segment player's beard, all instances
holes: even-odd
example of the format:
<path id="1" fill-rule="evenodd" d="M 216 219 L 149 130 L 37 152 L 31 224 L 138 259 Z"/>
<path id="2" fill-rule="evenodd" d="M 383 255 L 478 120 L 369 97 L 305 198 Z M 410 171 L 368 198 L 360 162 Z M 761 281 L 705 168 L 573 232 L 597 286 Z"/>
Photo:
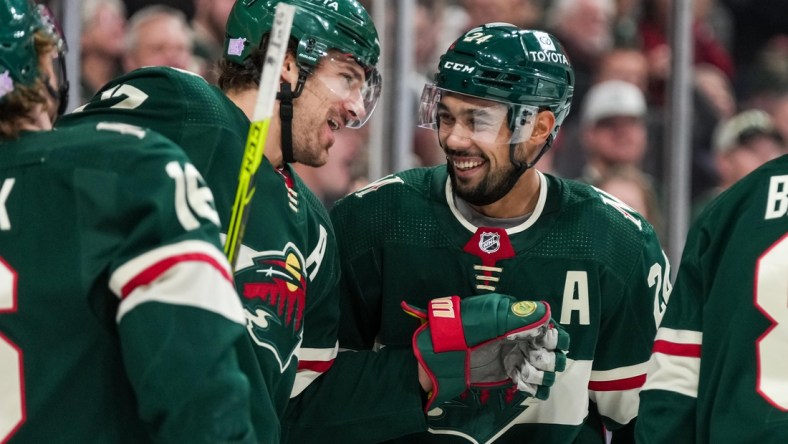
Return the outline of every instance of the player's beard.
<path id="1" fill-rule="evenodd" d="M 479 184 L 472 188 L 465 186 L 459 185 L 455 175 L 454 169 L 450 162 L 447 162 L 447 168 L 453 191 L 460 198 L 470 204 L 476 206 L 485 206 L 493 203 L 504 197 L 516 184 L 525 169 L 517 169 L 513 164 L 509 163 L 503 168 L 497 171 L 490 171 L 482 180 Z"/>

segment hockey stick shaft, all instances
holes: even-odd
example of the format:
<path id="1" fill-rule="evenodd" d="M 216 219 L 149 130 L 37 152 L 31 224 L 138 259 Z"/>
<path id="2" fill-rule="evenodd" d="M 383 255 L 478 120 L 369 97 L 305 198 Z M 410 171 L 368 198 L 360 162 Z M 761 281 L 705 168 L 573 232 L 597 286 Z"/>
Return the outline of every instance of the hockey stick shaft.
<path id="1" fill-rule="evenodd" d="M 255 177 L 264 156 L 265 144 L 274 108 L 275 99 L 279 84 L 279 77 L 286 51 L 295 10 L 294 6 L 282 3 L 278 3 L 267 47 L 252 121 L 249 131 L 239 174 L 236 192 L 224 247 L 225 253 L 234 273 L 249 215 L 249 206 L 255 192 Z"/>

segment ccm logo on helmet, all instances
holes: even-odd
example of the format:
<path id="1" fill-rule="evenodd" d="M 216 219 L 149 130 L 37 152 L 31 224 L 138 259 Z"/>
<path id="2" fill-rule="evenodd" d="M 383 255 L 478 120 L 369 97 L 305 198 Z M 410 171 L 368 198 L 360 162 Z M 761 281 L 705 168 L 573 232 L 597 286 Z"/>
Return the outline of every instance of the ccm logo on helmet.
<path id="1" fill-rule="evenodd" d="M 448 61 L 444 63 L 444 68 L 451 69 L 457 71 L 459 71 L 465 73 L 472 73 L 475 69 L 475 67 L 473 67 L 466 65 L 454 62 L 453 62 Z"/>
<path id="2" fill-rule="evenodd" d="M 553 63 L 561 63 L 567 65 L 569 65 L 565 55 L 553 52 L 539 51 L 528 51 L 529 55 L 531 59 L 543 62 L 545 61 L 549 61 Z"/>

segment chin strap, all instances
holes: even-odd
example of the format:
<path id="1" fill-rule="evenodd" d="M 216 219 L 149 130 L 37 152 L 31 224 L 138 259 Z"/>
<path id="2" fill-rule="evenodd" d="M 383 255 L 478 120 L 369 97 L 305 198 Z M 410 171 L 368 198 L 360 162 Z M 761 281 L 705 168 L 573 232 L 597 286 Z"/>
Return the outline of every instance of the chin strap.
<path id="1" fill-rule="evenodd" d="M 506 181 L 501 187 L 497 194 L 493 195 L 486 202 L 476 202 L 476 204 L 483 205 L 492 203 L 501 199 L 513 189 L 519 179 L 528 169 L 533 168 L 540 159 L 549 149 L 552 144 L 553 139 L 553 135 L 551 134 L 533 161 L 524 163 L 515 159 L 515 149 L 517 145 L 513 144 L 509 144 L 510 161 L 516 169 L 508 176 Z"/>
<path id="2" fill-rule="evenodd" d="M 65 57 L 61 56 L 60 58 L 59 56 L 61 77 L 58 81 L 59 82 L 58 89 L 55 89 L 51 84 L 50 79 L 45 75 L 43 79 L 46 90 L 54 100 L 58 102 L 57 117 L 61 116 L 65 113 L 68 103 L 68 97 L 70 86 L 66 73 L 65 64 Z"/>
<path id="3" fill-rule="evenodd" d="M 294 96 L 289 83 L 283 82 L 281 85 L 281 91 L 277 93 L 277 97 L 280 101 L 279 113 L 281 124 L 281 149 L 284 163 L 290 163 L 294 162 L 292 142 L 292 127 L 293 107 L 292 100 Z"/>
<path id="4" fill-rule="evenodd" d="M 510 143 L 509 150 L 510 162 L 514 165 L 516 169 L 516 173 L 520 175 L 528 169 L 533 167 L 550 148 L 553 142 L 554 138 L 553 134 L 548 136 L 548 137 L 545 143 L 542 147 L 540 151 L 537 155 L 532 162 L 523 164 L 523 163 L 515 159 L 515 149 L 516 145 Z"/>
<path id="5" fill-rule="evenodd" d="M 284 163 L 291 163 L 295 162 L 292 139 L 293 99 L 298 98 L 303 91 L 304 86 L 306 79 L 309 74 L 308 70 L 300 69 L 299 76 L 295 91 L 292 90 L 290 84 L 286 82 L 281 82 L 280 87 L 281 91 L 277 93 L 276 97 L 280 102 L 279 113 L 281 124 L 281 149 Z"/>

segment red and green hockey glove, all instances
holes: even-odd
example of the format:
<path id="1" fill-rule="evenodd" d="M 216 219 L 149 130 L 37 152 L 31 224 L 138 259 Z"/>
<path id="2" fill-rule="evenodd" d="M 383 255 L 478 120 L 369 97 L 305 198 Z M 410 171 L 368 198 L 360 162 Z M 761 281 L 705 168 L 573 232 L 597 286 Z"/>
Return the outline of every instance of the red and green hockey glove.
<path id="1" fill-rule="evenodd" d="M 569 335 L 551 317 L 550 307 L 546 302 L 520 301 L 510 296 L 493 293 L 462 299 L 456 296 L 432 299 L 426 311 L 412 306 L 403 301 L 401 305 L 406 312 L 422 320 L 423 325 L 416 330 L 412 340 L 414 353 L 431 380 L 434 389 L 429 395 L 425 410 L 458 396 L 470 387 L 496 387 L 516 384 L 518 389 L 540 399 L 546 399 L 555 379 L 555 372 L 563 371 L 566 364 L 565 353 L 569 345 Z"/>

